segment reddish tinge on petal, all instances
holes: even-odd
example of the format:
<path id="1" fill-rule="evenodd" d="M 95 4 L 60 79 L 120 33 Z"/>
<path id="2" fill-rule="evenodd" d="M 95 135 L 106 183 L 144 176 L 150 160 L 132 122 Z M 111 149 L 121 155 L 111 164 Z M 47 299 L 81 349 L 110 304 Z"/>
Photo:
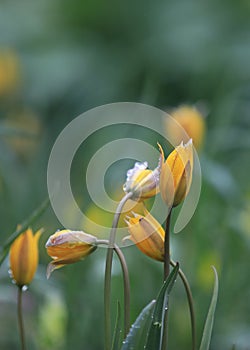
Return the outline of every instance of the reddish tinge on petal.
<path id="1" fill-rule="evenodd" d="M 79 261 L 83 259 L 94 251 L 97 247 L 97 240 L 94 236 L 87 234 L 82 231 L 61 230 L 50 236 L 46 244 L 47 254 L 54 260 L 48 265 L 47 272 L 47 278 L 49 278 L 50 274 L 55 270 L 67 264 L 71 264 Z"/>

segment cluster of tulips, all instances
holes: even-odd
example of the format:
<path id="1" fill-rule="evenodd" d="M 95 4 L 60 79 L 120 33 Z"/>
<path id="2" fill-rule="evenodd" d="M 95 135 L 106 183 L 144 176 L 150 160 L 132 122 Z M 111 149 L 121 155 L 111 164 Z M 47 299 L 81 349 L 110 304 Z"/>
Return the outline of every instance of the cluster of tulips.
<path id="1" fill-rule="evenodd" d="M 68 229 L 59 230 L 48 238 L 46 245 L 47 253 L 52 259 L 47 268 L 47 279 L 53 271 L 66 265 L 75 263 L 82 260 L 97 250 L 99 246 L 107 245 L 104 295 L 105 335 L 105 350 L 118 349 L 111 344 L 111 308 L 110 304 L 111 294 L 111 280 L 113 251 L 117 254 L 121 263 L 124 279 L 124 340 L 128 334 L 130 327 L 129 305 L 130 291 L 128 272 L 125 259 L 121 249 L 116 244 L 116 232 L 122 210 L 126 202 L 130 200 L 143 203 L 144 209 L 143 214 L 133 212 L 125 218 L 129 234 L 122 241 L 131 240 L 142 253 L 155 260 L 162 262 L 164 266 L 164 281 L 168 280 L 170 273 L 170 265 L 177 266 L 170 258 L 170 219 L 172 210 L 182 202 L 189 192 L 192 180 L 193 170 L 193 143 L 191 137 L 184 145 L 183 141 L 165 158 L 162 146 L 158 143 L 159 151 L 159 157 L 158 166 L 153 170 L 148 169 L 148 162 L 140 163 L 136 162 L 133 168 L 127 171 L 127 178 L 123 188 L 125 193 L 118 206 L 114 218 L 109 239 L 104 240 L 85 232 Z M 23 287 L 30 284 L 36 271 L 38 262 L 38 243 L 42 230 L 34 234 L 29 227 L 15 239 L 10 248 L 10 267 L 12 279 L 18 287 L 21 303 L 21 294 Z M 166 225 L 165 230 L 146 208 L 143 202 L 159 193 L 166 205 Z M 195 343 L 194 316 L 191 291 L 183 272 L 178 270 L 185 286 L 189 303 L 192 324 L 193 348 L 195 350 Z M 163 318 L 160 344 L 162 350 L 167 349 L 167 316 Z M 20 306 L 20 331 L 22 347 L 25 350 L 25 342 Z M 199 143 L 196 138 L 194 142 Z M 123 346 L 122 350 L 127 348 Z"/>

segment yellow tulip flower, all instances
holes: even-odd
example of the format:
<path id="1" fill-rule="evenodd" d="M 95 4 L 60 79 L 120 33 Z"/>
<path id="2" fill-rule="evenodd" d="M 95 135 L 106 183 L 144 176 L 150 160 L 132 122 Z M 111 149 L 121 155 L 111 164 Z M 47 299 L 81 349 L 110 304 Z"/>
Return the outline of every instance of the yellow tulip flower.
<path id="1" fill-rule="evenodd" d="M 145 209 L 145 216 L 134 213 L 134 217 L 126 217 L 129 219 L 124 221 L 128 224 L 128 230 L 130 235 L 124 238 L 124 240 L 130 239 L 135 243 L 139 250 L 141 250 L 143 253 L 152 258 L 159 261 L 164 261 L 164 243 L 165 233 L 163 229 L 156 219 Z"/>
<path id="2" fill-rule="evenodd" d="M 15 52 L 13 50 L 9 49 L 1 49 L 0 52 L 0 96 L 6 95 L 15 91 L 20 82 L 20 64 L 19 59 Z"/>
<path id="3" fill-rule="evenodd" d="M 48 265 L 47 274 L 47 279 L 54 270 L 64 266 L 65 265 L 74 263 L 79 261 L 83 259 L 94 251 L 97 247 L 97 240 L 94 236 L 87 234 L 82 231 L 73 231 L 66 229 L 68 230 L 61 230 L 50 236 L 46 244 L 47 254 L 54 260 Z"/>
<path id="4" fill-rule="evenodd" d="M 164 201 L 169 208 L 174 207 L 181 203 L 184 199 L 188 193 L 191 185 L 192 180 L 193 164 L 193 148 L 192 141 L 191 139 L 185 144 L 182 143 L 173 150 L 164 163 L 164 153 L 162 147 L 159 145 L 161 155 L 160 166 L 161 170 L 160 177 L 160 182 L 159 186 L 161 195 Z"/>
<path id="5" fill-rule="evenodd" d="M 203 116 L 198 109 L 192 106 L 184 105 L 177 108 L 172 111 L 171 116 L 178 124 L 176 124 L 171 120 L 173 119 L 168 119 L 166 125 L 167 132 L 171 137 L 174 143 L 174 144 L 178 144 L 182 142 L 180 141 L 187 142 L 190 137 L 193 141 L 194 147 L 198 150 L 200 149 L 203 143 L 205 132 L 205 120 Z M 183 135 L 182 129 L 177 125 L 179 125 L 183 128 L 188 135 Z"/>
<path id="6" fill-rule="evenodd" d="M 30 284 L 35 274 L 37 268 L 39 256 L 38 247 L 38 241 L 42 232 L 42 230 L 37 231 L 34 236 L 32 230 L 32 229 L 28 228 L 25 232 L 18 236 L 11 246 L 10 251 L 10 268 L 12 277 L 16 284 L 20 287 Z"/>
<path id="7" fill-rule="evenodd" d="M 132 192 L 133 194 L 132 199 L 139 200 L 144 200 L 154 196 L 159 192 L 158 183 L 159 185 L 159 178 L 160 172 L 158 167 L 153 170 L 149 170 L 147 162 L 140 163 L 136 162 L 133 168 L 128 170 L 127 175 L 126 183 L 124 184 L 123 189 L 126 193 Z"/>

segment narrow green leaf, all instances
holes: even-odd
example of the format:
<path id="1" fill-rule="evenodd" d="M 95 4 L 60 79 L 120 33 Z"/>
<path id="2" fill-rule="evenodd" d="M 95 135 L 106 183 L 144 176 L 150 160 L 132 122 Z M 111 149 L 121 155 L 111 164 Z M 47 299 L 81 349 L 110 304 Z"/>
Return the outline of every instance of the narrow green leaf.
<path id="1" fill-rule="evenodd" d="M 117 308 L 116 319 L 114 331 L 113 337 L 112 346 L 111 350 L 117 350 L 119 348 L 121 336 L 121 309 L 119 301 L 117 303 Z"/>
<path id="2" fill-rule="evenodd" d="M 123 343 L 121 350 L 142 350 L 144 346 L 146 334 L 147 334 L 148 324 L 149 324 L 152 313 L 153 308 L 155 305 L 156 300 L 153 300 L 143 309 L 137 318 L 135 322 L 131 327 L 129 332 L 126 338 Z"/>
<path id="3" fill-rule="evenodd" d="M 51 199 L 47 198 L 31 215 L 31 216 L 20 225 L 19 224 L 18 229 L 13 232 L 6 241 L 0 249 L 0 267 L 8 253 L 9 249 L 11 245 L 17 237 L 31 225 L 36 220 L 42 215 L 49 205 Z"/>
<path id="4" fill-rule="evenodd" d="M 212 267 L 214 271 L 215 279 L 213 293 L 209 309 L 204 328 L 200 347 L 200 350 L 208 350 L 210 344 L 212 331 L 214 319 L 214 316 L 217 302 L 218 294 L 218 287 L 219 287 L 217 271 L 213 265 Z"/>
<path id="5" fill-rule="evenodd" d="M 161 334 L 162 324 L 164 317 L 165 312 L 165 308 L 168 302 L 168 298 L 178 274 L 179 269 L 179 265 L 177 262 L 176 265 L 171 272 L 167 279 L 164 283 L 160 291 L 156 300 L 156 303 L 152 317 L 152 319 L 147 338 L 145 348 L 145 350 L 158 350 L 160 346 L 161 338 Z"/>

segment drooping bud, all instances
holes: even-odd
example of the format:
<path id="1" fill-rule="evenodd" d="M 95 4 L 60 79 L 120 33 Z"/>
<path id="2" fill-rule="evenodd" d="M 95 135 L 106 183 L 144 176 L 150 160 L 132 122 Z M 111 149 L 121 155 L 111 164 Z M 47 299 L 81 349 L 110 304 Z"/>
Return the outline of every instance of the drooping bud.
<path id="1" fill-rule="evenodd" d="M 96 243 L 97 241 L 96 237 L 85 233 L 83 231 L 61 230 L 50 236 L 46 244 L 47 254 L 54 260 L 48 265 L 47 272 L 47 278 L 49 278 L 50 274 L 55 270 L 65 265 L 74 263 L 84 259 L 87 256 L 93 252 L 97 247 Z"/>
<path id="2" fill-rule="evenodd" d="M 165 233 L 163 229 L 156 219 L 145 209 L 145 216 L 134 213 L 134 217 L 127 217 L 126 221 L 130 235 L 124 238 L 124 240 L 130 239 L 135 243 L 139 250 L 141 250 L 143 253 L 152 258 L 159 261 L 164 261 L 164 241 Z"/>

